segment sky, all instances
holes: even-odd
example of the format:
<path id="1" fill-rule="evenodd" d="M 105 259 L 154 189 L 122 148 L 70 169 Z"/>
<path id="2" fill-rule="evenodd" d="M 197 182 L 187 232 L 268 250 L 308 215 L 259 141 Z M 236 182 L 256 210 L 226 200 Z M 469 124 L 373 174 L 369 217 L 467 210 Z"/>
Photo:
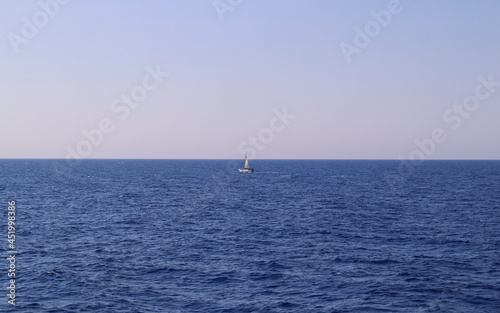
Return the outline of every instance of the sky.
<path id="1" fill-rule="evenodd" d="M 0 158 L 75 158 L 238 159 L 246 152 L 255 159 L 500 159 L 500 2 L 495 0 L 470 1 L 396 0 L 343 1 L 337 0 L 176 0 L 168 1 L 138 0 L 32 1 L 0 0 Z"/>

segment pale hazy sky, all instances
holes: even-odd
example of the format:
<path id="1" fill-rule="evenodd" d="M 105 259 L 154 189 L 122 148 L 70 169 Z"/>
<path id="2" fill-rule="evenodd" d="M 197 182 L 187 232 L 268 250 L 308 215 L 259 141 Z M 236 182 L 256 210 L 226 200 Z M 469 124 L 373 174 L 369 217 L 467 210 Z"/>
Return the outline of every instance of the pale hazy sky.
<path id="1" fill-rule="evenodd" d="M 391 159 L 408 156 L 419 147 L 414 140 L 427 142 L 427 158 L 500 159 L 500 0 L 397 1 L 225 0 L 127 1 L 75 0 L 62 4 L 53 0 L 27 1 L 1 0 L 0 8 L 0 158 L 65 158 L 69 149 L 87 151 L 90 158 L 241 158 L 239 150 L 255 150 L 254 158 Z M 96 138 L 89 152 L 82 131 L 97 129 L 102 119 L 110 119 L 112 130 Z M 125 116 L 128 106 L 121 97 L 134 92 L 143 100 Z M 169 75 L 158 84 L 147 72 L 158 67 Z M 284 123 L 274 113 L 284 109 L 295 116 Z M 438 142 L 429 144 L 434 129 L 442 130 Z M 347 56 L 340 47 L 350 46 L 357 51 Z M 257 144 L 251 144 L 248 136 L 256 136 Z M 149 90 L 142 88 L 144 80 Z"/>

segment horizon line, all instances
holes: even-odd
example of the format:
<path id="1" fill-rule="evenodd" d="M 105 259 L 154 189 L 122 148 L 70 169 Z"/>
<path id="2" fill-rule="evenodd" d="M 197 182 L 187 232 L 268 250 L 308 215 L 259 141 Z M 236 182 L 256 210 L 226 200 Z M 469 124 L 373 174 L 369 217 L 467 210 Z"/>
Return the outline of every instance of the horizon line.
<path id="1" fill-rule="evenodd" d="M 399 159 L 365 158 L 296 158 L 264 158 L 262 159 L 250 159 L 255 161 L 260 160 L 301 160 L 336 161 L 419 161 L 487 161 L 500 161 L 500 159 L 494 159 L 472 158 L 468 159 L 464 158 L 432 158 L 420 160 Z M 70 159 L 73 161 L 80 160 L 78 161 L 101 160 L 240 160 L 240 158 L 235 159 L 233 158 L 84 158 L 80 159 Z M 0 160 L 62 160 L 64 161 L 68 159 L 64 158 L 0 158 Z"/>

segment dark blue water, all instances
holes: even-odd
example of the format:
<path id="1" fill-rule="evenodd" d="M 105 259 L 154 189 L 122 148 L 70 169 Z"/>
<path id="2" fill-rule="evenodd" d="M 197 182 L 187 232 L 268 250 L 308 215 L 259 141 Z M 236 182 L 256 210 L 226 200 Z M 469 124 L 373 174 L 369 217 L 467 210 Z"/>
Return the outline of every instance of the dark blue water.
<path id="1" fill-rule="evenodd" d="M 89 160 L 72 167 L 65 167 L 65 161 L 42 160 L 2 160 L 0 164 L 0 236 L 3 255 L 0 276 L 4 289 L 7 285 L 7 200 L 17 201 L 16 311 L 25 312 L 403 312 L 500 312 L 500 161 L 428 161 L 412 170 L 395 161 L 253 161 L 254 174 L 237 173 L 238 161 L 167 160 Z M 7 296 L 0 296 L 0 310 L 11 310 Z"/>

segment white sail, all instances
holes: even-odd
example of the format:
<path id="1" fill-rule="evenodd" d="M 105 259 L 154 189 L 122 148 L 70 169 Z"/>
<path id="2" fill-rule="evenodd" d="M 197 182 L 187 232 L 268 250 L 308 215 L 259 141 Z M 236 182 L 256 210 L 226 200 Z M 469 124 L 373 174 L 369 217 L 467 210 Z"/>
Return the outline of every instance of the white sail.
<path id="1" fill-rule="evenodd" d="M 244 167 L 242 170 L 240 167 L 239 172 L 242 173 L 253 173 L 254 171 L 254 169 L 249 167 L 248 157 L 246 153 L 245 156 L 245 162 Z"/>
<path id="2" fill-rule="evenodd" d="M 245 156 L 245 164 L 244 168 L 246 169 L 250 168 L 249 165 L 248 159 L 246 154 Z"/>

